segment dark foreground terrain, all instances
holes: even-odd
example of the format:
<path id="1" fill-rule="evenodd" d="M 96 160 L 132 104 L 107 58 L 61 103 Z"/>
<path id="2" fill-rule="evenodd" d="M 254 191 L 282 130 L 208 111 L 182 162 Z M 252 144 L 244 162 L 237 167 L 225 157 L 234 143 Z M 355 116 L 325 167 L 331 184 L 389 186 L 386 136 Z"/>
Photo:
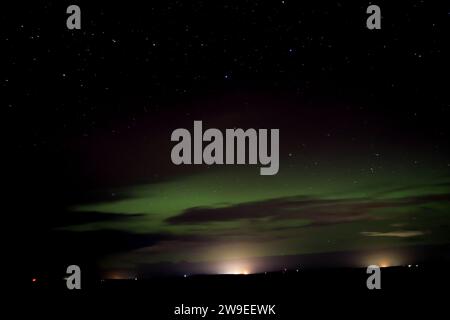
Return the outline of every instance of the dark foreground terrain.
<path id="1" fill-rule="evenodd" d="M 165 319 L 297 319 L 324 316 L 349 316 L 361 318 L 398 316 L 402 318 L 411 315 L 422 315 L 432 319 L 447 309 L 449 283 L 448 266 L 415 265 L 402 267 L 381 268 L 381 290 L 368 290 L 366 284 L 368 276 L 365 269 L 329 269 L 289 271 L 250 275 L 212 275 L 121 280 L 93 279 L 84 282 L 81 290 L 66 290 L 64 281 L 36 281 L 32 283 L 31 298 L 45 314 L 66 312 L 90 315 L 97 310 L 103 315 L 110 314 L 120 318 Z M 232 315 L 224 308 L 237 308 L 233 305 L 274 305 L 275 314 L 257 316 L 249 314 Z M 192 307 L 208 307 L 207 315 L 176 314 L 177 310 L 186 310 L 193 311 Z M 235 314 L 240 309 L 234 309 Z"/>

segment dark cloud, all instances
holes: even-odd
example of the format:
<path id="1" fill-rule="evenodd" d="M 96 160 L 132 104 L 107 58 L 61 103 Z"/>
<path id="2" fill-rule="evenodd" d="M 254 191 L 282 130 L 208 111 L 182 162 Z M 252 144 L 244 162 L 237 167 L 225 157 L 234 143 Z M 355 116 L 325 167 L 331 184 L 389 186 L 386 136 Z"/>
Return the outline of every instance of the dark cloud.
<path id="1" fill-rule="evenodd" d="M 166 221 L 172 224 L 198 224 L 221 221 L 230 221 L 242 219 L 304 219 L 311 220 L 311 224 L 318 225 L 342 223 L 360 220 L 368 220 L 377 219 L 375 215 L 371 215 L 371 211 L 375 209 L 380 209 L 404 207 L 415 205 L 421 205 L 438 201 L 450 201 L 450 194 L 439 194 L 437 195 L 416 196 L 394 199 L 382 200 L 366 198 L 366 199 L 357 198 L 351 199 L 321 199 L 301 197 L 288 197 L 256 202 L 252 202 L 219 208 L 197 207 L 186 210 L 181 214 L 167 219 Z"/>
<path id="2" fill-rule="evenodd" d="M 58 227 L 80 225 L 99 222 L 104 222 L 123 221 L 135 218 L 143 217 L 145 214 L 128 214 L 106 213 L 102 212 L 80 211 L 69 211 L 54 217 L 52 224 L 54 227 Z"/>
<path id="3" fill-rule="evenodd" d="M 31 249 L 35 248 L 37 252 L 42 252 L 44 248 L 47 253 L 53 256 L 52 260 L 64 259 L 65 257 L 69 257 L 75 259 L 79 257 L 88 258 L 97 258 L 111 253 L 124 252 L 142 247 L 154 245 L 171 237 L 170 235 L 162 234 L 137 234 L 128 232 L 113 230 L 98 230 L 94 231 L 85 231 L 81 232 L 69 231 L 53 231 L 51 237 L 44 233 L 32 243 L 28 244 Z"/>
<path id="4" fill-rule="evenodd" d="M 43 232 L 34 238 L 34 241 L 27 244 L 26 248 L 28 261 L 33 261 L 33 265 L 37 268 L 52 268 L 56 266 L 72 264 L 83 264 L 87 262 L 93 267 L 99 261 L 103 258 L 109 255 L 114 254 L 128 253 L 136 249 L 153 247 L 163 243 L 175 243 L 180 247 L 183 243 L 194 242 L 207 242 L 206 238 L 198 236 L 182 235 L 176 235 L 165 233 L 149 233 L 141 234 L 115 230 L 107 229 L 105 230 L 85 231 L 81 232 L 69 231 L 52 231 L 51 238 L 47 232 Z"/>

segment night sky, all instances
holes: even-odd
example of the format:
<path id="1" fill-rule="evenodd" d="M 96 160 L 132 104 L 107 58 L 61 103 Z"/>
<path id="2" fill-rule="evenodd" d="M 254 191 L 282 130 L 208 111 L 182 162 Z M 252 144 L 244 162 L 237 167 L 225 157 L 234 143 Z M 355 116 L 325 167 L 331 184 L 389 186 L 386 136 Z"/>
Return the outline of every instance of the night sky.
<path id="1" fill-rule="evenodd" d="M 18 221 L 11 228 L 32 270 L 49 270 L 70 261 L 88 265 L 103 274 L 120 276 L 160 272 L 254 273 L 289 265 L 333 266 L 402 265 L 418 261 L 422 252 L 450 245 L 450 187 L 448 47 L 449 6 L 413 1 L 378 1 L 382 14 L 382 30 L 367 30 L 367 3 L 276 1 L 152 1 L 147 3 L 76 1 L 81 8 L 81 30 L 66 30 L 67 1 L 34 2 L 26 6 L 2 9 L 1 45 L 6 64 L 1 73 L 3 127 L 6 131 L 4 144 L 9 205 L 7 215 Z M 280 128 L 280 170 L 276 176 L 260 176 L 259 165 L 174 165 L 170 160 L 172 130 L 185 127 L 192 132 L 194 119 L 203 121 L 204 128 Z M 448 250 L 436 250 L 435 258 L 448 257 Z"/>

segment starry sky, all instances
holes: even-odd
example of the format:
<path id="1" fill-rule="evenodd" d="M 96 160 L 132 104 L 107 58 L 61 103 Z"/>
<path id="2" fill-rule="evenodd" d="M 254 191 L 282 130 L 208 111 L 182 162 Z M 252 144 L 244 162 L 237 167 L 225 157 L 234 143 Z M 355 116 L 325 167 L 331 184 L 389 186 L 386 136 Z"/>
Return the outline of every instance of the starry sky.
<path id="1" fill-rule="evenodd" d="M 79 1 L 82 17 L 82 30 L 66 30 L 66 1 L 42 1 L 18 8 L 8 7 L 0 13 L 7 26 L 1 31 L 2 50 L 7 54 L 0 81 L 3 90 L 2 116 L 7 134 L 5 178 L 11 204 L 8 215 L 18 222 L 12 226 L 17 244 L 31 261 L 32 268 L 45 270 L 75 260 L 106 273 L 183 272 L 229 273 L 258 272 L 295 262 L 317 266 L 351 265 L 364 266 L 371 263 L 404 264 L 417 260 L 424 248 L 446 248 L 450 242 L 450 181 L 448 71 L 448 7 L 421 1 L 378 2 L 382 12 L 382 30 L 366 29 L 366 2 L 357 4 L 328 1 L 319 4 L 278 1 L 153 1 L 147 4 Z M 259 176 L 259 165 L 207 166 L 174 166 L 170 160 L 171 132 L 179 127 L 193 130 L 193 120 L 202 120 L 204 128 L 280 128 L 280 170 L 276 176 Z M 437 251 L 436 255 L 448 256 L 448 250 Z"/>

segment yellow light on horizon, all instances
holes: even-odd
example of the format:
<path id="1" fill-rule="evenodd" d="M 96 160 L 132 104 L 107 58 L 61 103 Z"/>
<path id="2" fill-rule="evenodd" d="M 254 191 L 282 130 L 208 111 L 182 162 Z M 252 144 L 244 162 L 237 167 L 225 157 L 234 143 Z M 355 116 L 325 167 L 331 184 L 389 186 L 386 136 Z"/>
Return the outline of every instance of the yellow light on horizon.
<path id="1" fill-rule="evenodd" d="M 244 269 L 240 270 L 232 270 L 228 272 L 225 272 L 225 274 L 240 275 L 248 275 L 250 272 L 248 270 Z"/>
<path id="2" fill-rule="evenodd" d="M 224 274 L 237 275 L 247 275 L 251 273 L 251 272 L 247 265 L 243 265 L 239 263 L 232 263 L 224 265 L 221 267 L 222 271 L 218 273 Z"/>
<path id="3" fill-rule="evenodd" d="M 375 253 L 369 254 L 362 259 L 361 265 L 366 267 L 370 265 L 376 265 L 382 268 L 386 268 L 405 265 L 406 261 L 407 261 L 407 257 L 397 253 L 396 254 L 388 252 L 384 253 Z"/>

